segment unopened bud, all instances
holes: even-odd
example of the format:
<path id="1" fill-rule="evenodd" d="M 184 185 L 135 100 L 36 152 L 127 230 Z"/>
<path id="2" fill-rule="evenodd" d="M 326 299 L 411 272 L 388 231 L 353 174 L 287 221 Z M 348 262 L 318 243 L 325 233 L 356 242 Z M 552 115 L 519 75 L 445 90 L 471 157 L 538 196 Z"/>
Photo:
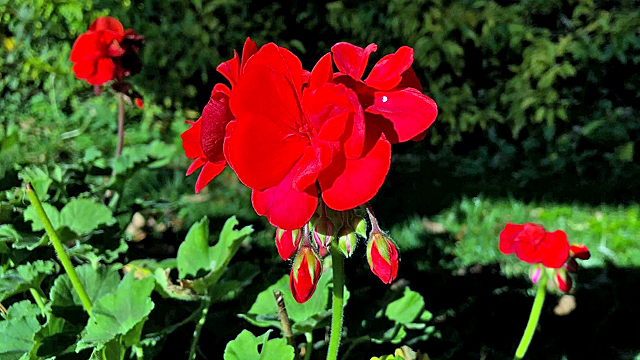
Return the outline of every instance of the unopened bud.
<path id="1" fill-rule="evenodd" d="M 312 232 L 313 238 L 319 248 L 324 248 L 328 247 L 331 243 L 333 239 L 334 235 L 334 226 L 330 219 L 326 216 L 320 216 L 316 221 L 313 227 Z"/>
<path id="2" fill-rule="evenodd" d="M 575 244 L 570 246 L 570 253 L 571 257 L 572 257 L 583 260 L 588 260 L 590 257 L 590 253 L 588 249 L 585 245 L 581 244 Z"/>
<path id="3" fill-rule="evenodd" d="M 380 278 L 385 284 L 389 284 L 396 278 L 398 269 L 398 252 L 395 244 L 390 238 L 379 230 L 375 231 L 372 231 L 367 246 L 367 258 L 372 272 Z"/>
<path id="4" fill-rule="evenodd" d="M 354 253 L 357 243 L 357 236 L 354 230 L 349 224 L 345 224 L 340 230 L 338 234 L 338 243 L 339 247 L 344 255 L 348 258 Z"/>
<path id="5" fill-rule="evenodd" d="M 565 263 L 563 266 L 569 272 L 575 274 L 578 272 L 578 264 L 575 259 L 576 258 L 570 257 Z"/>
<path id="6" fill-rule="evenodd" d="M 302 232 L 300 229 L 292 230 L 285 230 L 277 227 L 276 232 L 275 240 L 277 249 L 279 254 L 283 260 L 287 260 L 291 258 L 295 253 L 298 249 L 302 236 Z"/>
<path id="7" fill-rule="evenodd" d="M 318 256 L 310 245 L 304 244 L 296 256 L 293 263 L 290 276 L 290 289 L 295 300 L 300 303 L 303 303 L 310 299 L 315 290 L 322 271 L 322 264 Z"/>
<path id="8" fill-rule="evenodd" d="M 567 272 L 566 269 L 562 268 L 557 268 L 559 269 L 555 269 L 555 272 L 554 281 L 559 290 L 566 293 L 570 291 L 572 286 L 572 282 L 571 278 Z"/>
<path id="9" fill-rule="evenodd" d="M 366 229 L 367 231 L 367 224 L 364 218 L 361 217 L 355 214 L 351 220 L 351 225 L 355 231 L 355 233 L 365 239 L 367 238 Z"/>
<path id="10" fill-rule="evenodd" d="M 542 267 L 539 263 L 538 265 L 532 266 L 530 269 L 530 273 L 529 271 L 530 278 L 533 283 L 537 283 L 539 280 L 542 274 Z"/>

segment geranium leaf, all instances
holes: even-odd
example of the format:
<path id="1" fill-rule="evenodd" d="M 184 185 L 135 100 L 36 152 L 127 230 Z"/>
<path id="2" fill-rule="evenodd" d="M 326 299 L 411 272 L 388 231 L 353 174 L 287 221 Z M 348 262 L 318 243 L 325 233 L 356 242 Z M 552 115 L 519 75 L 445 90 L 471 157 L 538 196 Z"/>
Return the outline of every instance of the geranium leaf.
<path id="1" fill-rule="evenodd" d="M 82 308 L 82 303 L 69 278 L 67 274 L 61 274 L 55 281 L 50 293 L 52 312 L 56 315 L 65 318 L 73 323 L 77 323 L 86 321 L 86 314 Z M 90 265 L 83 265 L 75 268 L 80 281 L 85 289 L 93 305 L 100 299 L 110 293 L 115 291 L 120 281 L 120 276 L 117 270 L 112 267 L 101 267 L 95 268 Z"/>
<path id="2" fill-rule="evenodd" d="M 403 297 L 390 303 L 385 310 L 385 316 L 390 320 L 402 324 L 409 324 L 416 320 L 423 310 L 425 305 L 423 297 L 419 293 L 412 291 L 407 287 L 404 292 Z"/>
<path id="3" fill-rule="evenodd" d="M 40 330 L 41 326 L 36 316 L 41 313 L 36 305 L 26 300 L 14 304 L 9 307 L 6 320 L 0 322 L 0 352 L 0 360 L 17 360 L 27 353 L 31 352 L 36 343 L 34 340 L 35 334 Z"/>
<path id="4" fill-rule="evenodd" d="M 60 225 L 66 226 L 78 234 L 86 234 L 96 229 L 102 224 L 111 225 L 115 223 L 115 219 L 107 206 L 89 199 L 74 199 L 65 205 L 60 212 Z M 53 225 L 56 229 L 59 227 Z"/>
<path id="5" fill-rule="evenodd" d="M 76 351 L 91 347 L 95 347 L 107 344 L 118 336 L 124 336 L 145 320 L 155 305 L 150 297 L 155 285 L 154 279 L 150 278 L 137 279 L 134 272 L 130 272 L 122 279 L 115 292 L 104 296 L 95 303 L 92 311 L 92 315 L 83 333 L 82 338 L 76 347 Z"/>
<path id="6" fill-rule="evenodd" d="M 49 187 L 53 182 L 49 175 L 48 169 L 44 166 L 40 167 L 32 165 L 22 169 L 18 174 L 18 178 L 24 181 L 30 182 L 37 195 L 38 195 L 41 201 L 47 200 L 48 196 L 48 191 Z M 47 210 L 45 207 L 45 213 Z"/>
<path id="7" fill-rule="evenodd" d="M 330 317 L 331 313 L 328 309 L 330 288 L 332 286 L 333 274 L 330 268 L 321 276 L 313 296 L 306 302 L 301 304 L 294 300 L 289 287 L 289 276 L 285 275 L 277 282 L 259 294 L 254 303 L 247 314 L 241 314 L 240 316 L 255 325 L 262 327 L 275 327 L 281 329 L 281 324 L 276 315 L 278 311 L 272 290 L 278 290 L 283 293 L 285 305 L 289 316 L 293 323 L 292 329 L 295 335 L 310 331 L 323 325 L 321 324 Z M 349 292 L 345 291 L 345 302 L 348 300 Z"/>
<path id="8" fill-rule="evenodd" d="M 224 360 L 294 360 L 294 349 L 289 345 L 287 345 L 285 339 L 276 339 L 268 340 L 269 331 L 261 336 L 257 337 L 247 330 L 243 330 L 236 338 L 228 343 L 225 349 L 224 356 Z"/>
<path id="9" fill-rule="evenodd" d="M 231 259 L 237 251 L 243 240 L 247 238 L 253 231 L 252 226 L 247 226 L 239 230 L 233 229 L 240 222 L 233 216 L 226 221 L 220 234 L 219 241 L 213 246 L 209 247 L 208 243 L 209 233 L 209 221 L 206 217 L 193 225 L 190 229 L 184 242 L 180 245 L 177 256 L 177 260 L 179 273 L 179 278 L 183 279 L 187 275 L 195 276 L 200 270 L 211 270 L 203 279 L 203 283 L 195 284 L 198 288 L 207 287 L 215 283 L 225 271 Z"/>
<path id="10" fill-rule="evenodd" d="M 44 226 L 39 218 L 33 205 L 29 205 L 24 212 L 23 215 L 25 222 L 31 221 L 32 222 L 31 226 L 33 231 L 39 231 L 44 230 Z M 47 203 L 41 203 L 54 229 L 57 229 L 60 225 L 60 214 L 57 208 Z"/>
<path id="11" fill-rule="evenodd" d="M 21 265 L 14 269 L 11 269 L 4 273 L 0 278 L 0 301 L 1 301 L 11 296 L 32 289 L 38 289 L 41 283 L 47 275 L 57 272 L 57 264 L 52 261 L 37 260 L 36 262 Z"/>

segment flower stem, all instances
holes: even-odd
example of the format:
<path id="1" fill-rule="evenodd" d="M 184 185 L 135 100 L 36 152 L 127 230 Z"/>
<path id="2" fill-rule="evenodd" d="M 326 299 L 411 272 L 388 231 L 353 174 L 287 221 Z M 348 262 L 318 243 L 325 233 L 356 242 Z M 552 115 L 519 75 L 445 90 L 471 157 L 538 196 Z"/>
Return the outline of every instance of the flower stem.
<path id="1" fill-rule="evenodd" d="M 327 357 L 327 360 L 336 360 L 338 355 L 338 350 L 341 340 L 343 320 L 344 294 L 344 256 L 337 243 L 334 241 L 331 245 L 331 249 L 333 273 L 333 289 L 332 312 L 332 321 L 329 346 Z"/>
<path id="2" fill-rule="evenodd" d="M 305 335 L 306 340 L 305 351 L 304 360 L 310 360 L 313 348 L 313 336 L 312 332 L 306 332 Z"/>
<path id="3" fill-rule="evenodd" d="M 545 274 L 541 278 L 538 283 L 537 291 L 527 325 L 525 331 L 514 356 L 514 360 L 518 360 L 523 359 L 530 344 L 539 320 L 543 303 L 546 295 L 546 285 L 549 277 Z"/>
<path id="4" fill-rule="evenodd" d="M 117 93 L 116 95 L 118 102 L 118 124 L 117 143 L 116 152 L 115 156 L 116 158 L 120 156 L 122 152 L 123 147 L 124 129 L 124 114 L 123 93 Z"/>
<path id="5" fill-rule="evenodd" d="M 203 327 L 206 321 L 207 315 L 212 302 L 212 301 L 209 297 L 203 301 L 202 311 L 201 312 L 200 318 L 197 323 L 193 334 L 193 338 L 189 353 L 188 360 L 195 360 L 197 354 L 199 337 L 200 337 Z"/>
<path id="6" fill-rule="evenodd" d="M 76 272 L 65 250 L 39 200 L 37 195 L 29 182 L 25 183 L 25 189 L 28 197 L 31 203 L 34 207 L 39 218 L 43 224 L 56 252 L 66 272 L 69 277 L 74 288 L 78 294 L 85 310 L 89 315 L 92 308 L 91 302 L 87 294 L 85 289 L 80 281 Z"/>

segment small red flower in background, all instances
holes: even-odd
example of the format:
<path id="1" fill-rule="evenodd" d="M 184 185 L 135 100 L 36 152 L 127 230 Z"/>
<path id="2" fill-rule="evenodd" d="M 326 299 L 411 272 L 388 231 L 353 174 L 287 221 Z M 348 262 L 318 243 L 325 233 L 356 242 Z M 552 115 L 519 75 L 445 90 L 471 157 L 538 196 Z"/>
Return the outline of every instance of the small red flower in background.
<path id="1" fill-rule="evenodd" d="M 566 233 L 560 229 L 553 232 L 548 232 L 540 225 L 532 223 L 518 224 L 507 223 L 500 234 L 499 251 L 506 255 L 515 253 L 519 260 L 536 265 L 530 273 L 530 277 L 535 284 L 543 274 L 544 267 L 553 277 L 554 282 L 561 292 L 569 292 L 572 286 L 572 280 L 568 273 L 577 273 L 578 265 L 575 259 L 588 260 L 591 256 L 586 246 L 581 244 L 569 245 Z"/>
<path id="2" fill-rule="evenodd" d="M 80 35 L 76 40 L 71 51 L 70 60 L 74 63 L 73 71 L 78 78 L 87 80 L 90 84 L 101 85 L 112 80 L 122 78 L 140 70 L 140 64 L 136 54 L 144 41 L 143 37 L 130 29 L 125 31 L 122 25 L 117 19 L 110 17 L 102 17 L 95 20 L 90 26 L 88 31 Z"/>
<path id="3" fill-rule="evenodd" d="M 227 135 L 227 127 L 232 128 L 235 122 L 234 116 L 229 107 L 229 98 L 231 91 L 226 85 L 219 83 L 214 86 L 209 102 L 205 107 L 200 118 L 195 122 L 189 122 L 192 126 L 181 135 L 186 156 L 195 160 L 187 170 L 187 176 L 202 167 L 195 186 L 195 192 L 198 193 L 212 180 L 223 171 L 226 166 L 227 162 L 223 145 Z M 248 37 L 245 42 L 241 60 L 235 50 L 233 58 L 219 65 L 217 69 L 229 82 L 232 88 L 237 84 L 243 71 L 244 66 L 249 58 L 257 51 L 257 45 Z"/>

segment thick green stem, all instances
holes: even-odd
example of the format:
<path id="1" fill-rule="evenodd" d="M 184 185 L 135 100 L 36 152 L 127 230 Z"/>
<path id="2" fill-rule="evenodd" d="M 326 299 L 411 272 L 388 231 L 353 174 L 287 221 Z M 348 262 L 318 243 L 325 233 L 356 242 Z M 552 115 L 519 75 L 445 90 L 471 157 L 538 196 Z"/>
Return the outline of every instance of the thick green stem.
<path id="1" fill-rule="evenodd" d="M 83 306 L 89 315 L 92 308 L 91 302 L 87 294 L 85 289 L 80 281 L 76 272 L 58 236 L 42 206 L 37 195 L 29 182 L 28 181 L 25 185 L 27 195 L 31 203 L 34 207 L 39 218 L 43 224 L 46 232 L 48 235 L 62 265 L 70 279 L 74 288 L 78 294 Z"/>
<path id="2" fill-rule="evenodd" d="M 546 274 L 541 277 L 538 283 L 537 291 L 531 312 L 524 334 L 516 351 L 514 360 L 518 360 L 523 359 L 531 342 L 533 336 L 539 320 L 543 303 L 546 295 L 546 287 L 548 279 Z"/>
<path id="3" fill-rule="evenodd" d="M 338 351 L 341 339 L 342 331 L 343 317 L 345 276 L 344 273 L 344 256 L 337 243 L 334 241 L 331 246 L 332 263 L 333 271 L 333 287 L 332 310 L 332 321 L 329 346 L 327 357 L 327 360 L 336 360 L 338 355 Z"/>
<path id="4" fill-rule="evenodd" d="M 205 323 L 209 308 L 212 303 L 212 299 L 208 298 L 203 301 L 203 305 L 201 315 L 199 320 L 196 325 L 194 330 L 192 343 L 190 349 L 188 359 L 191 360 L 195 360 L 197 352 L 199 338 L 201 334 L 203 327 Z"/>

